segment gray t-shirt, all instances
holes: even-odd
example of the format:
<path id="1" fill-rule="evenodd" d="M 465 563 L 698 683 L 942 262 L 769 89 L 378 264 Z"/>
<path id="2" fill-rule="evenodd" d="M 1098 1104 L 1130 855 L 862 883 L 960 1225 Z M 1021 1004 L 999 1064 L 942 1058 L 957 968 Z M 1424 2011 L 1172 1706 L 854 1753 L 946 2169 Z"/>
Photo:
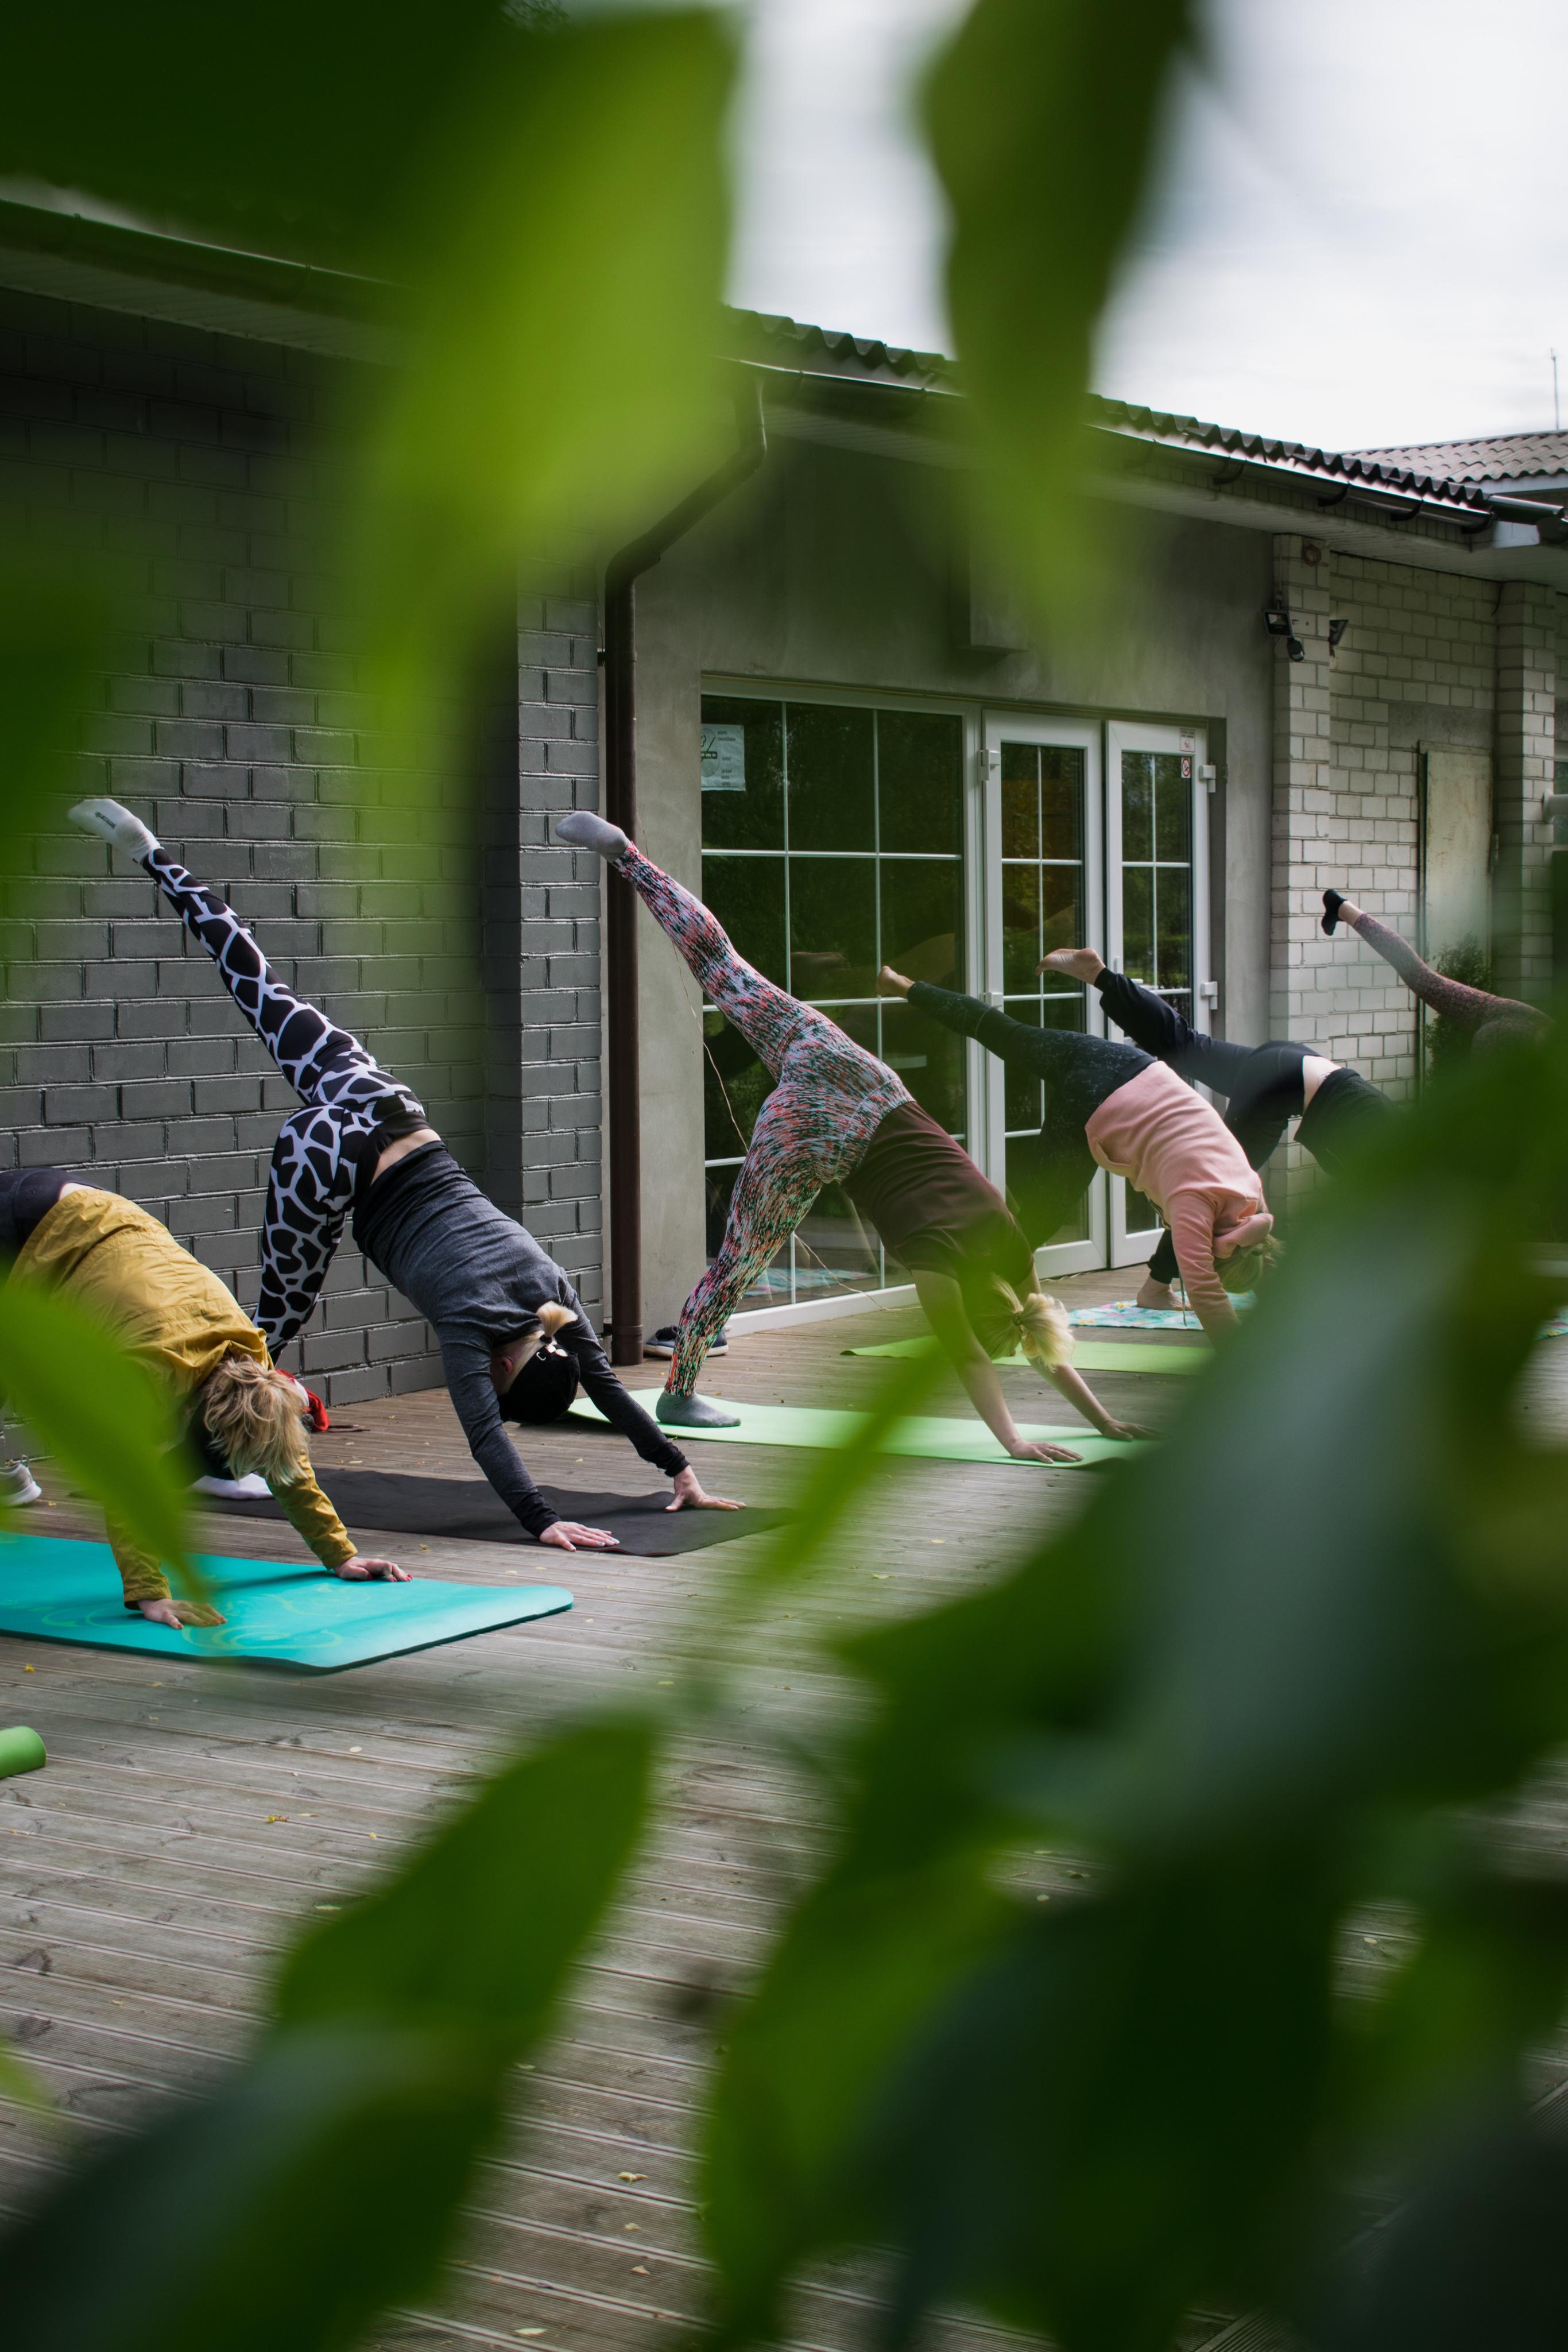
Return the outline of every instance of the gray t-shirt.
<path id="1" fill-rule="evenodd" d="M 476 1463 L 524 1527 L 536 1537 L 559 1517 L 539 1494 L 507 1433 L 488 1365 L 496 1349 L 528 1328 L 538 1307 L 556 1302 L 570 1308 L 576 1320 L 559 1334 L 559 1343 L 572 1358 L 582 1390 L 643 1458 L 672 1476 L 685 1466 L 685 1457 L 627 1392 L 615 1374 L 566 1275 L 528 1231 L 504 1213 L 465 1176 L 444 1144 L 435 1141 L 418 1148 L 372 1182 L 354 1211 L 356 1245 L 428 1320 L 437 1334 L 448 1390 Z"/>

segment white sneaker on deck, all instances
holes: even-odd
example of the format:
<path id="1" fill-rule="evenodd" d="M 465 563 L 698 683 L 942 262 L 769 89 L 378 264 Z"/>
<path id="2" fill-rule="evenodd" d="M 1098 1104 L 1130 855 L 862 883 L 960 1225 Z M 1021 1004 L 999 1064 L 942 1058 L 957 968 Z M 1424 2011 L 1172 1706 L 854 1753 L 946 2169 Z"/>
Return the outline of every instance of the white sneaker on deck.
<path id="1" fill-rule="evenodd" d="M 26 1464 L 17 1461 L 0 1468 L 0 1503 L 15 1507 L 25 1507 L 41 1501 L 44 1493 Z"/>
<path id="2" fill-rule="evenodd" d="M 267 1497 L 271 1491 L 266 1481 L 259 1474 L 252 1473 L 240 1479 L 227 1479 L 205 1475 L 192 1482 L 192 1491 L 222 1499 L 256 1499 Z"/>

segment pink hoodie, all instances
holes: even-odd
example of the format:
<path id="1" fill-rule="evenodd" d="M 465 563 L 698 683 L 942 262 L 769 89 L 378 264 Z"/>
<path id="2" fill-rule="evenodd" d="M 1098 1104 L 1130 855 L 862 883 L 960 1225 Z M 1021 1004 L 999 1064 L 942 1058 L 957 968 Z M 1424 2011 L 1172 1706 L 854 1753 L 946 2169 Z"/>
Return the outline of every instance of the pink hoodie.
<path id="1" fill-rule="evenodd" d="M 1103 1101 L 1087 1124 L 1086 1137 L 1098 1165 L 1130 1181 L 1165 1213 L 1190 1301 L 1207 1332 L 1235 1325 L 1235 1311 L 1216 1271 L 1216 1240 L 1258 1219 L 1245 1238 L 1255 1239 L 1270 1226 L 1259 1180 L 1235 1139 L 1212 1107 L 1163 1063 L 1154 1062 Z"/>

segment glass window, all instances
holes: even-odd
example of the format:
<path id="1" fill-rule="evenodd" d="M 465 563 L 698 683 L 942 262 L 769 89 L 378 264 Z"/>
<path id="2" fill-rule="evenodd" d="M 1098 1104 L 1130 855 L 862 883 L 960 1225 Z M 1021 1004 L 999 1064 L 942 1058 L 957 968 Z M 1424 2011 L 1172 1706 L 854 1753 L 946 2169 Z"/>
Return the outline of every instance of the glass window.
<path id="1" fill-rule="evenodd" d="M 1084 1027 L 1084 991 L 1082 984 L 1036 970 L 1044 952 L 1083 943 L 1085 933 L 1085 755 L 1081 748 L 1003 740 L 1001 745 L 1003 1008 L 1011 1018 L 1032 1024 L 1077 1030 Z M 1040 1134 L 1044 1107 L 1040 1081 L 1009 1067 L 1005 1085 L 1006 1191 L 1015 1213 L 1035 1246 L 1083 1239 L 1087 1234 L 1087 1202 L 1069 1223 L 1048 1232 L 1040 1229 L 1044 1211 Z"/>
<path id="2" fill-rule="evenodd" d="M 1190 759 L 1176 753 L 1123 751 L 1121 762 L 1123 961 L 1127 975 L 1155 990 L 1185 1013 L 1189 1012 L 1193 980 L 1192 897 L 1192 785 Z"/>
<path id="3" fill-rule="evenodd" d="M 878 1000 L 874 977 L 881 962 L 936 984 L 962 986 L 965 973 L 963 839 L 964 722 L 955 714 L 873 710 L 805 701 L 706 695 L 703 703 L 703 894 L 742 955 L 794 995 L 822 1007 L 852 1036 L 898 1071 L 916 1100 L 961 1139 L 967 1131 L 964 1042 L 899 1000 Z M 717 1250 L 740 1158 L 772 1080 L 741 1039 L 711 1008 L 704 1014 L 706 1160 L 709 1257 Z M 865 1231 L 842 1192 L 831 1187 L 747 1298 L 749 1307 L 882 1286 L 890 1277 L 875 1235 Z M 1030 933 L 1030 977 L 1038 954 L 1039 912 Z"/>

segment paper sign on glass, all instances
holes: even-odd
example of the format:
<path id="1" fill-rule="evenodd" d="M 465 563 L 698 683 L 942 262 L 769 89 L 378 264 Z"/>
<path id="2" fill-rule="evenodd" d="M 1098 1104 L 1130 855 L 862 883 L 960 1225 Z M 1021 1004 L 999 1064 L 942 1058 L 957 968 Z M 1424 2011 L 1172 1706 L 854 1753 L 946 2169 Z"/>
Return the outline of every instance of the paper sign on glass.
<path id="1" fill-rule="evenodd" d="M 701 787 L 703 792 L 743 793 L 746 788 L 744 725 L 734 722 L 706 722 L 701 728 Z"/>

